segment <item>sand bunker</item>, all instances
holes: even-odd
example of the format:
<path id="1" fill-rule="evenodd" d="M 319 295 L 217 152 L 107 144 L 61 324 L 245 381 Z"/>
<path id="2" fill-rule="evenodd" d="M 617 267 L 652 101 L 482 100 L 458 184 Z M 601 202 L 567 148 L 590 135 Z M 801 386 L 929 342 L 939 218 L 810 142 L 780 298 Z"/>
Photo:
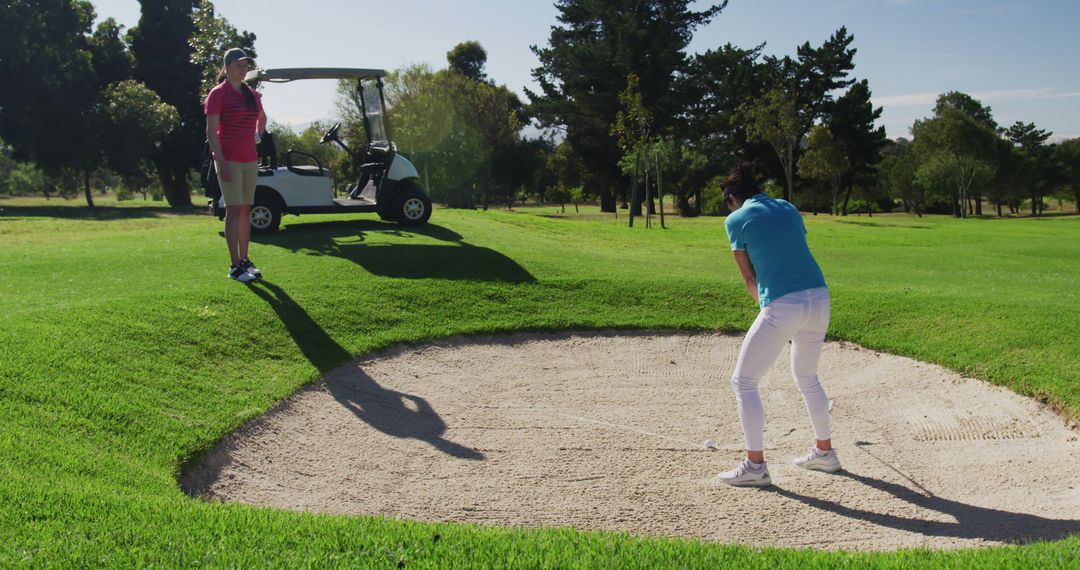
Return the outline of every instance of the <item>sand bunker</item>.
<path id="1" fill-rule="evenodd" d="M 294 510 L 527 527 L 571 527 L 754 545 L 883 551 L 908 547 L 953 548 L 1058 539 L 1080 531 L 1080 440 L 1061 418 L 1034 401 L 932 365 L 831 342 L 823 355 L 821 377 L 833 404 L 834 439 L 846 470 L 834 475 L 802 471 L 788 464 L 791 457 L 805 452 L 813 437 L 802 400 L 789 375 L 786 351 L 762 384 L 767 416 L 766 445 L 774 486 L 763 490 L 730 488 L 714 478 L 741 458 L 742 437 L 729 380 L 742 339 L 718 334 L 569 333 L 460 339 L 384 351 L 339 368 L 220 443 L 205 459 L 182 476 L 182 485 L 192 496 Z M 716 441 L 716 451 L 703 448 L 706 438 Z"/>

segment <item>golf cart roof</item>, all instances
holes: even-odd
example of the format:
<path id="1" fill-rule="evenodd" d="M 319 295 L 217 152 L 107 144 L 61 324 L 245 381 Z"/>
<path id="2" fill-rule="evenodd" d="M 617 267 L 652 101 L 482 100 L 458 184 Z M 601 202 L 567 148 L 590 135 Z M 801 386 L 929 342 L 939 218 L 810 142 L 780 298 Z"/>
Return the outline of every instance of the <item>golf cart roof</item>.
<path id="1" fill-rule="evenodd" d="M 249 72 L 245 78 L 247 82 L 260 81 L 279 83 L 308 79 L 362 79 L 378 77 L 382 77 L 386 75 L 385 71 L 380 69 L 340 68 L 283 68 L 281 69 L 256 69 Z"/>

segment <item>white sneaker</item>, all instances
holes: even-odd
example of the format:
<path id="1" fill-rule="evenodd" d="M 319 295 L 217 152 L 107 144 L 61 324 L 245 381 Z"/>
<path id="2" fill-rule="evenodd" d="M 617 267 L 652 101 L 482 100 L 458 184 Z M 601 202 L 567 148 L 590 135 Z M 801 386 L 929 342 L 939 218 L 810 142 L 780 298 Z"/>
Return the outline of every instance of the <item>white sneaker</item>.
<path id="1" fill-rule="evenodd" d="M 767 462 L 763 463 L 757 468 L 753 468 L 749 459 L 745 459 L 738 464 L 734 470 L 720 473 L 717 477 L 720 481 L 733 486 L 742 487 L 763 487 L 771 484 L 771 478 L 768 471 Z"/>
<path id="2" fill-rule="evenodd" d="M 228 275 L 229 278 L 245 283 L 254 281 L 257 277 L 249 273 L 242 265 L 238 264 L 230 267 L 230 271 Z"/>
<path id="3" fill-rule="evenodd" d="M 831 473 L 838 471 L 842 468 L 835 449 L 827 451 L 823 451 L 813 446 L 810 451 L 806 456 L 795 458 L 792 462 L 795 466 L 809 470 Z"/>
<path id="4" fill-rule="evenodd" d="M 262 271 L 257 268 L 248 258 L 244 258 L 239 264 L 249 273 L 255 277 L 261 277 Z"/>

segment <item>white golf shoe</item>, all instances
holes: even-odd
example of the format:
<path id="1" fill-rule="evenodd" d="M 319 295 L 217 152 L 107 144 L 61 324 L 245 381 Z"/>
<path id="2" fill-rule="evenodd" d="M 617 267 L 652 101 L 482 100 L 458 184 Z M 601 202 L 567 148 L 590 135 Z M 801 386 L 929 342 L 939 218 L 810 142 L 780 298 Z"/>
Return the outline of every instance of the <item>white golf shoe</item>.
<path id="1" fill-rule="evenodd" d="M 243 267 L 246 271 L 252 275 L 257 278 L 262 276 L 262 271 L 257 268 L 251 261 L 249 258 L 244 258 L 239 265 Z"/>
<path id="2" fill-rule="evenodd" d="M 248 272 L 241 264 L 230 266 L 229 278 L 245 283 L 253 281 L 258 278 L 257 277 Z"/>
<path id="3" fill-rule="evenodd" d="M 771 478 L 768 471 L 767 462 L 764 462 L 755 469 L 751 464 L 750 459 L 745 459 L 737 465 L 734 470 L 723 472 L 718 475 L 718 479 L 722 482 L 733 486 L 742 487 L 763 487 L 771 484 Z"/>
<path id="4" fill-rule="evenodd" d="M 835 449 L 827 451 L 823 451 L 813 446 L 810 451 L 806 456 L 795 458 L 792 462 L 795 466 L 809 470 L 831 473 L 838 471 L 842 468 Z"/>

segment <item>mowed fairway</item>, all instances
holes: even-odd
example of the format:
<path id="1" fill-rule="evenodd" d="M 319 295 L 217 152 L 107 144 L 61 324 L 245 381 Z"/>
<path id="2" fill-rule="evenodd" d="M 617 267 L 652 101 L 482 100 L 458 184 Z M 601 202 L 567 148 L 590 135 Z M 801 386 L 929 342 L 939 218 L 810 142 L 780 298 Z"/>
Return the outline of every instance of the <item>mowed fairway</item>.
<path id="1" fill-rule="evenodd" d="M 1080 564 L 1080 535 L 1054 543 L 969 551 L 860 554 L 760 549 L 567 530 L 512 530 L 303 514 L 192 500 L 180 491 L 176 477 L 185 464 L 301 386 L 357 355 L 400 342 L 414 342 L 454 335 L 529 330 L 637 329 L 744 330 L 757 312 L 738 279 L 720 218 L 670 219 L 668 230 L 625 227 L 625 216 L 548 217 L 553 208 L 503 212 L 436 210 L 431 225 L 413 231 L 371 218 L 287 217 L 281 233 L 256 240 L 251 253 L 272 286 L 254 289 L 225 279 L 227 260 L 217 220 L 203 215 L 177 216 L 150 209 L 112 208 L 95 217 L 82 209 L 46 210 L 0 202 L 0 443 L 0 565 L 111 566 L 373 566 L 650 567 L 742 565 L 767 566 L 986 566 L 1065 567 Z M 939 364 L 1041 399 L 1073 419 L 1080 418 L 1080 218 L 958 220 L 891 216 L 833 218 L 808 216 L 809 239 L 833 291 L 832 338 Z"/>

